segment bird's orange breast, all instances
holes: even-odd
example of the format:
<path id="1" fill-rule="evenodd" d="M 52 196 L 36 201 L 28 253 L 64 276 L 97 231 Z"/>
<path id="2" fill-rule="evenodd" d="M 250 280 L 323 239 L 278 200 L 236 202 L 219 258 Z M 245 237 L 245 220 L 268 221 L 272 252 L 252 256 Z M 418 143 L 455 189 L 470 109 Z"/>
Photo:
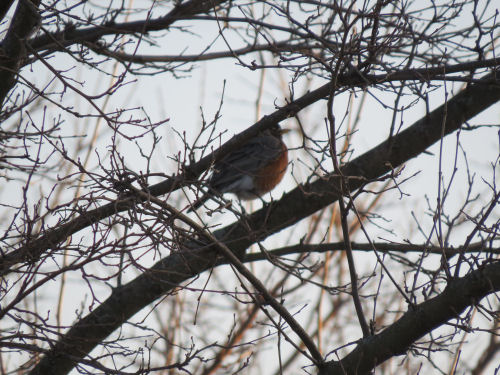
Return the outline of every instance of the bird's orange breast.
<path id="1" fill-rule="evenodd" d="M 288 164 L 288 158 L 286 145 L 282 143 L 282 151 L 279 156 L 279 157 L 273 160 L 261 169 L 257 175 L 255 176 L 254 183 L 257 194 L 261 195 L 272 190 L 282 179 L 286 171 Z"/>

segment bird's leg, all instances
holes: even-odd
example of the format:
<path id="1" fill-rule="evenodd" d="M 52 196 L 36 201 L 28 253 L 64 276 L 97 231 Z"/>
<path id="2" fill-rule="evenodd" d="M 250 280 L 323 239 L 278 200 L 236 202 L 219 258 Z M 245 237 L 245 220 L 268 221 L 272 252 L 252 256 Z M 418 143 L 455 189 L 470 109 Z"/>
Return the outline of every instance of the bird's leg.
<path id="1" fill-rule="evenodd" d="M 263 198 L 263 196 L 257 195 L 256 196 L 261 202 L 263 207 L 267 206 L 269 203 L 266 202 Z M 272 201 L 272 197 L 271 195 L 271 199 Z"/>
<path id="2" fill-rule="evenodd" d="M 244 216 L 247 216 L 247 214 L 244 203 L 242 202 L 245 202 L 241 199 L 237 198 L 238 199 L 238 203 L 240 210 L 240 214 Z"/>

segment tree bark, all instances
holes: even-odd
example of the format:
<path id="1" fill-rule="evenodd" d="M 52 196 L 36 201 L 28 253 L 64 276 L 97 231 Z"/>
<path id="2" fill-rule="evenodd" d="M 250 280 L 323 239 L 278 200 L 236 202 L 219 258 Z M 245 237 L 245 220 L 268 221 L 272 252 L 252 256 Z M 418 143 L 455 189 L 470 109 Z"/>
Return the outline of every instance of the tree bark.
<path id="1" fill-rule="evenodd" d="M 20 0 L 18 4 L 8 31 L 1 45 L 0 54 L 0 102 L 2 109 L 5 104 L 5 100 L 9 92 L 16 83 L 16 77 L 21 66 L 23 59 L 26 55 L 25 41 L 36 29 L 40 21 L 40 16 L 38 12 L 39 0 Z M 9 7 L 8 4 L 4 4 L 0 11 L 7 12 Z"/>

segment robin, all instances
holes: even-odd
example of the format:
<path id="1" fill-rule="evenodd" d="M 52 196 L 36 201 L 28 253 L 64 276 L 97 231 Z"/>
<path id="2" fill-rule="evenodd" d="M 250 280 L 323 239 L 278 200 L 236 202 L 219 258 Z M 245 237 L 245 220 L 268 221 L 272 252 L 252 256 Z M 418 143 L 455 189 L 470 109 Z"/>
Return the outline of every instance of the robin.
<path id="1" fill-rule="evenodd" d="M 234 193 L 239 199 L 246 200 L 255 199 L 270 191 L 282 180 L 288 165 L 288 150 L 282 139 L 282 135 L 288 132 L 288 129 L 283 129 L 277 124 L 270 128 L 262 131 L 246 143 L 239 149 L 230 153 L 214 164 L 212 174 L 208 182 L 208 192 L 192 204 L 191 210 L 199 208 L 203 203 L 215 195 L 226 193 Z"/>

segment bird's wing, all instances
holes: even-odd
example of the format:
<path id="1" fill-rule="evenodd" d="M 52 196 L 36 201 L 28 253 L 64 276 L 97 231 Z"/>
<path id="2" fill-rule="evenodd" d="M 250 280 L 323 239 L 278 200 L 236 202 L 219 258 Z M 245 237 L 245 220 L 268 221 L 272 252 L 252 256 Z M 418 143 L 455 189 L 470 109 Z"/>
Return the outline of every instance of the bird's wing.
<path id="1" fill-rule="evenodd" d="M 222 193 L 229 192 L 241 189 L 245 190 L 245 187 L 239 185 L 252 183 L 251 177 L 255 175 L 266 163 L 279 157 L 280 153 L 282 152 L 280 140 L 272 136 L 263 135 L 253 138 L 238 150 L 232 152 L 213 166 L 214 171 L 210 180 L 209 186 L 214 189 Z"/>

